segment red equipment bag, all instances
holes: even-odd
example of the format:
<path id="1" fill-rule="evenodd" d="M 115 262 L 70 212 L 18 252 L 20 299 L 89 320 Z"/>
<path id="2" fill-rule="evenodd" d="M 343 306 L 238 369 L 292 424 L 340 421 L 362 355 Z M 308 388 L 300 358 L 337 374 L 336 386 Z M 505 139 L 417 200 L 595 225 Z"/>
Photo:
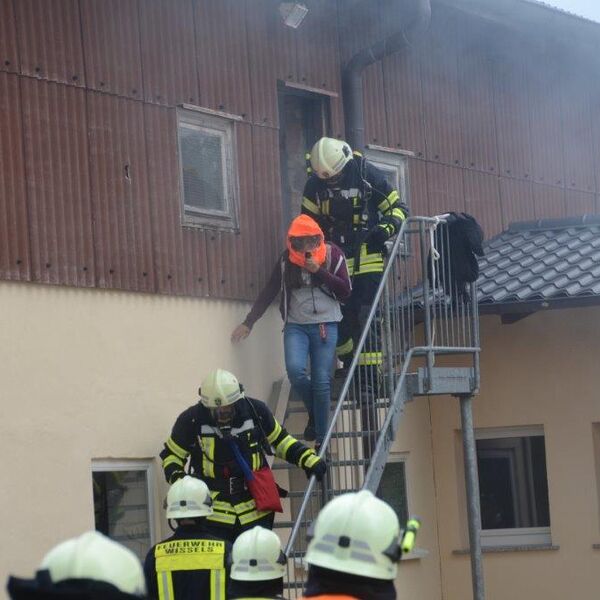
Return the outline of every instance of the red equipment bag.
<path id="1" fill-rule="evenodd" d="M 246 479 L 246 483 L 249 491 L 255 501 L 257 510 L 266 511 L 283 512 L 279 491 L 272 472 L 268 465 L 252 472 L 252 479 Z"/>

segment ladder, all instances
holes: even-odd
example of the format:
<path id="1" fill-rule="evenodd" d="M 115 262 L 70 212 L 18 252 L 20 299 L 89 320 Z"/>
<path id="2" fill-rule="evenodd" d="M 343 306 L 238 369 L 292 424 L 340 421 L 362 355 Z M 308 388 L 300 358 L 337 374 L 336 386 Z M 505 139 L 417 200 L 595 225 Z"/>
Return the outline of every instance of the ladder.
<path id="1" fill-rule="evenodd" d="M 334 496 L 366 488 L 376 493 L 406 404 L 416 397 L 437 394 L 470 399 L 479 389 L 479 322 L 475 283 L 460 289 L 453 282 L 448 228 L 443 217 L 411 217 L 406 219 L 390 248 L 382 279 L 363 326 L 352 363 L 342 379 L 336 379 L 333 387 L 330 425 L 320 451 L 329 464 L 327 476 L 318 484 L 313 476 L 307 484 L 303 473 L 282 461 L 275 461 L 273 468 L 279 481 L 291 490 L 282 516 L 275 521 L 274 527 L 286 544 L 288 563 L 286 582 L 288 598 L 300 598 L 306 580 L 307 566 L 304 559 L 307 545 L 307 530 L 322 506 Z M 287 407 L 285 423 L 288 431 L 301 440 L 306 417 L 304 406 L 292 397 Z M 472 464 L 474 457 L 474 441 L 470 435 L 469 456 Z M 476 530 L 478 515 L 470 515 L 470 522 Z M 474 487 L 478 483 L 467 472 L 467 479 Z M 475 489 L 469 489 L 469 499 L 479 492 Z"/>

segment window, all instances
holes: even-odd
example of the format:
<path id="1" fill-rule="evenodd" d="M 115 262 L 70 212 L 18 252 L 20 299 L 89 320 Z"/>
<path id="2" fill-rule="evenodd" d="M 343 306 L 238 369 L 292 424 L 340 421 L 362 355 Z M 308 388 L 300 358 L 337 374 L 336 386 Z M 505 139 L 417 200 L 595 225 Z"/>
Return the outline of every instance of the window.
<path id="1" fill-rule="evenodd" d="M 391 454 L 385 466 L 377 492 L 377 496 L 389 504 L 395 511 L 398 517 L 401 527 L 404 527 L 409 517 L 408 501 L 406 481 L 406 472 L 405 467 L 406 457 L 402 455 L 395 455 Z"/>
<path id="2" fill-rule="evenodd" d="M 383 172 L 386 179 L 391 186 L 398 191 L 400 197 L 404 203 L 408 204 L 407 169 L 406 158 L 405 154 L 394 150 L 371 145 L 369 145 L 365 155 L 370 162 Z"/>
<path id="3" fill-rule="evenodd" d="M 128 547 L 143 561 L 147 552 L 154 542 L 153 512 L 151 489 L 151 461 L 92 461 L 93 496 L 95 519 L 95 528 L 112 539 Z"/>
<path id="4" fill-rule="evenodd" d="M 407 161 L 405 153 L 392 149 L 372 145 L 368 145 L 364 156 L 375 166 L 382 171 L 387 181 L 392 187 L 398 191 L 402 202 L 409 206 L 408 202 Z M 401 255 L 409 255 L 411 250 L 406 237 L 400 249 Z M 386 244 L 390 251 L 392 243 L 389 240 Z"/>
<path id="5" fill-rule="evenodd" d="M 478 431 L 476 441 L 479 476 L 481 514 L 482 521 L 482 544 L 487 545 L 510 545 L 551 544 L 550 521 L 544 436 L 542 427 L 532 428 L 513 428 Z"/>
<path id="6" fill-rule="evenodd" d="M 238 183 L 234 144 L 235 145 L 234 116 L 229 117 L 216 113 L 206 113 L 187 108 L 178 110 L 178 127 L 182 205 L 182 221 L 183 225 L 234 230 L 238 228 L 237 209 Z"/>

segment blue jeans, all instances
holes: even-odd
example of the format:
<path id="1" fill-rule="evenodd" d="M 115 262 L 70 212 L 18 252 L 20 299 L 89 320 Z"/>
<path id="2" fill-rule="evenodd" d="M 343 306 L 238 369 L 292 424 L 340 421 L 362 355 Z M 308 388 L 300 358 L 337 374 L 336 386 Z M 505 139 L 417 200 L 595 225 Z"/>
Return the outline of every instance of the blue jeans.
<path id="1" fill-rule="evenodd" d="M 305 324 L 287 323 L 284 328 L 284 349 L 287 374 L 293 388 L 301 397 L 309 413 L 314 419 L 315 432 L 317 444 L 322 441 L 327 430 L 331 397 L 331 375 L 338 335 L 338 324 L 334 322 L 329 322 L 324 324 L 326 335 L 325 339 L 321 338 L 319 324 Z M 307 364 L 310 357 L 310 377 L 307 372 Z"/>

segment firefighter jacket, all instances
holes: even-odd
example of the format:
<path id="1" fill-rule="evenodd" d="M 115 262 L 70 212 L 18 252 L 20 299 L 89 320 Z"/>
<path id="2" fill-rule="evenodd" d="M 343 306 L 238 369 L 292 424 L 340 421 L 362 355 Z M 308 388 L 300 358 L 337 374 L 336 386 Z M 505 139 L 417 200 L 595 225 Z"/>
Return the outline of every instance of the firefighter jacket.
<path id="1" fill-rule="evenodd" d="M 408 208 L 401 200 L 398 192 L 386 180 L 383 172 L 370 163 L 356 151 L 353 158 L 344 168 L 341 180 L 332 185 L 312 174 L 305 185 L 302 204 L 302 212 L 314 218 L 323 230 L 326 240 L 334 242 L 343 250 L 348 259 L 348 269 L 351 275 L 383 272 L 384 267 L 384 242 L 399 231 L 402 222 L 408 215 Z"/>
<path id="2" fill-rule="evenodd" d="M 315 452 L 295 439 L 279 424 L 265 404 L 258 400 L 246 397 L 235 402 L 236 411 L 229 432 L 223 431 L 213 421 L 210 411 L 200 403 L 190 407 L 179 416 L 160 455 L 166 479 L 170 484 L 184 474 L 184 466 L 189 455 L 191 472 L 202 479 L 210 489 L 213 500 L 213 514 L 206 519 L 224 526 L 247 525 L 268 515 L 272 511 L 258 511 L 253 498 L 245 486 L 244 474 L 236 459 L 231 445 L 233 441 L 252 470 L 256 471 L 267 465 L 265 451 L 272 447 L 278 457 L 304 469 L 312 469 L 320 460 Z"/>
<path id="3" fill-rule="evenodd" d="M 209 600 L 225 600 L 228 581 L 228 567 L 231 548 L 230 543 L 209 534 L 202 525 L 179 526 L 172 536 L 151 548 L 145 559 L 144 568 L 149 600 L 194 600 L 198 598 Z"/>
<path id="4" fill-rule="evenodd" d="M 366 577 L 356 574 L 352 574 L 309 565 L 309 571 L 302 600 L 347 600 L 351 598 L 362 600 L 397 600 L 397 595 L 393 580 L 385 580 Z"/>

